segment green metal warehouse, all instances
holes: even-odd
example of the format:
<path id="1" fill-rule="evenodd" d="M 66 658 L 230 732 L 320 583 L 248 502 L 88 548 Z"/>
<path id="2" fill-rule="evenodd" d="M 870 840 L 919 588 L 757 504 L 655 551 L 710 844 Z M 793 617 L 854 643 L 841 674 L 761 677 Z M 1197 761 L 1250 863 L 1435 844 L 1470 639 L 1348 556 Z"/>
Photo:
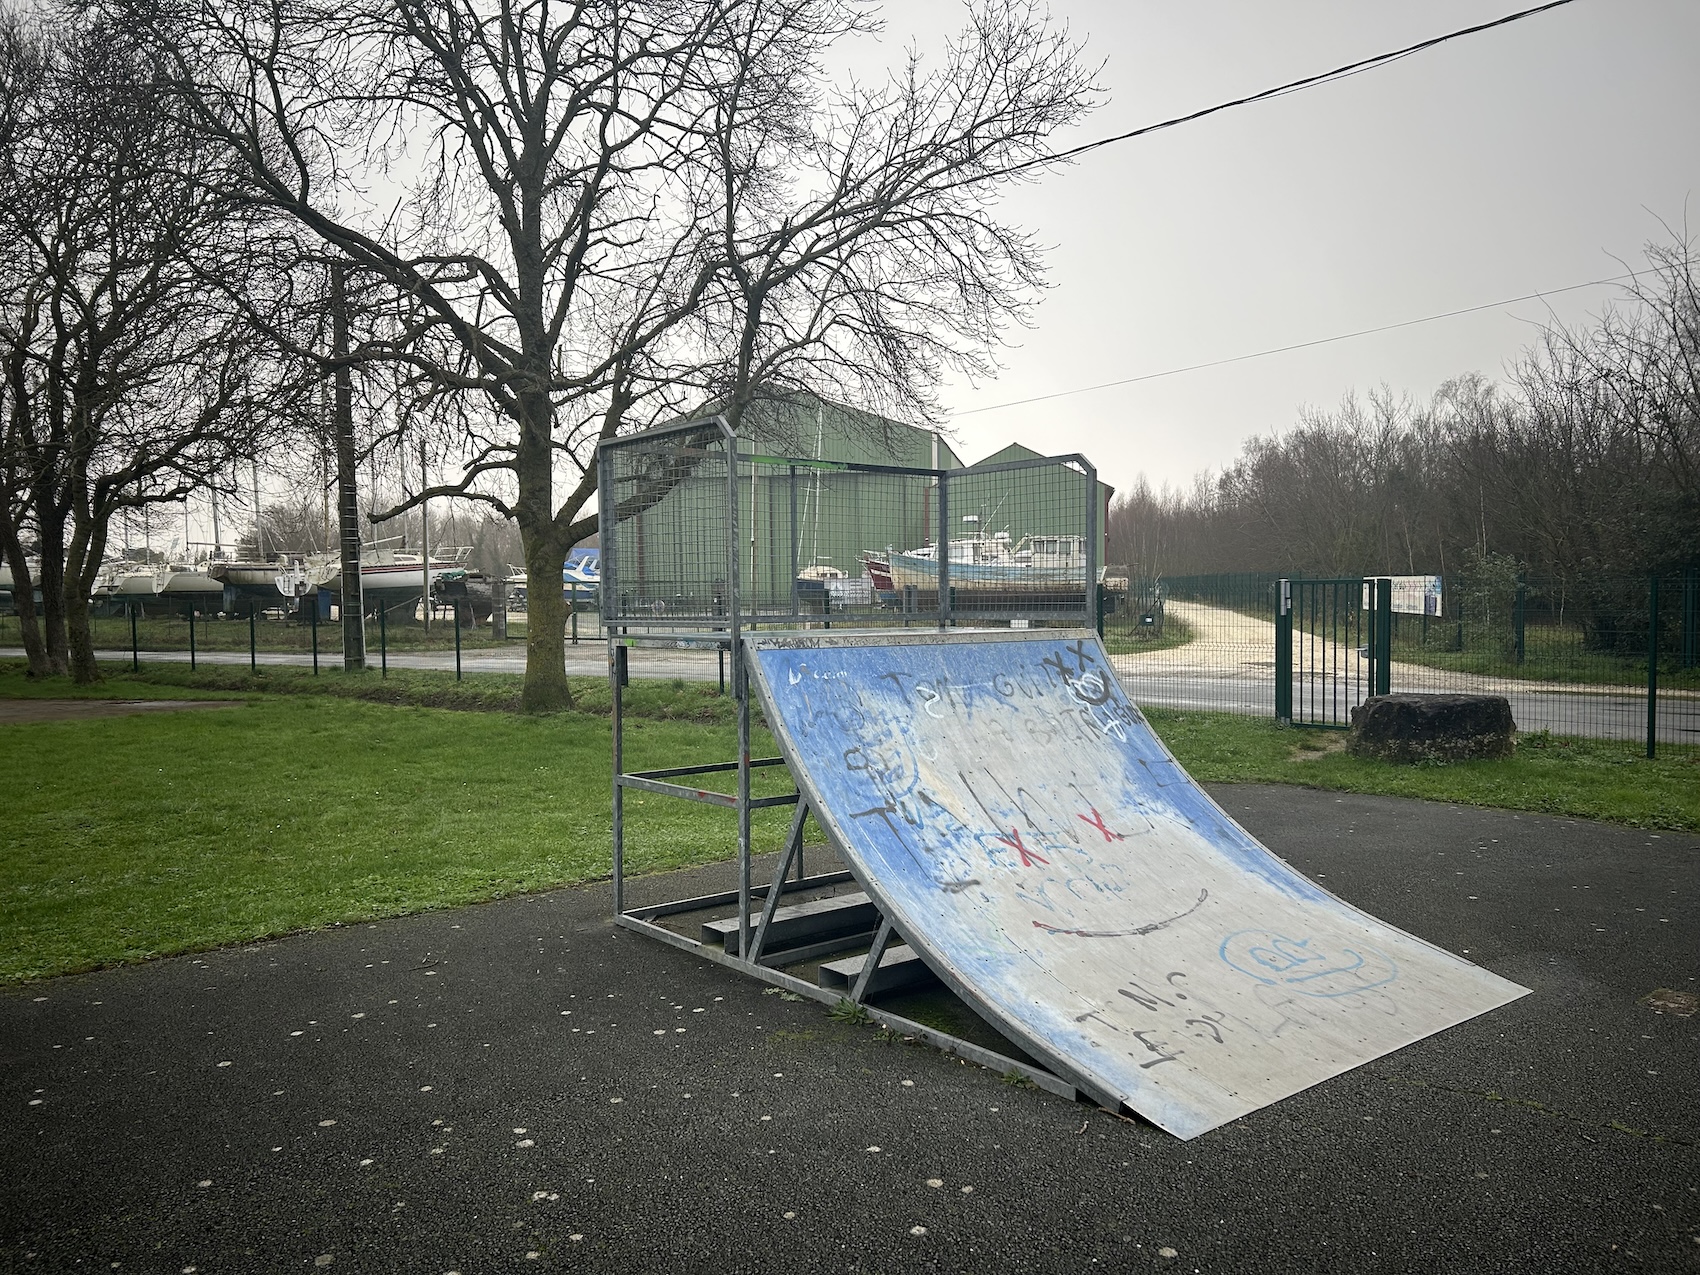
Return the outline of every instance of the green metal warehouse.
<path id="1" fill-rule="evenodd" d="M 739 484 L 740 569 L 745 597 L 759 607 L 783 606 L 798 575 L 864 577 L 863 554 L 930 546 L 939 536 L 938 486 L 929 476 L 834 469 L 842 463 L 916 470 L 963 470 L 962 460 L 940 434 L 812 396 L 792 395 L 751 404 L 744 417 L 737 446 L 745 459 Z M 669 492 L 622 530 L 621 581 L 658 610 L 702 604 L 701 590 L 721 588 L 726 478 L 694 474 L 674 483 Z M 1027 535 L 1082 535 L 1086 524 L 1083 477 L 1074 471 L 1052 466 L 981 475 L 966 472 L 948 483 L 950 538 L 1006 533 L 1013 544 Z M 984 465 L 1040 458 L 1041 454 L 1015 443 L 979 462 Z M 1099 562 L 1111 488 L 1098 483 Z"/>

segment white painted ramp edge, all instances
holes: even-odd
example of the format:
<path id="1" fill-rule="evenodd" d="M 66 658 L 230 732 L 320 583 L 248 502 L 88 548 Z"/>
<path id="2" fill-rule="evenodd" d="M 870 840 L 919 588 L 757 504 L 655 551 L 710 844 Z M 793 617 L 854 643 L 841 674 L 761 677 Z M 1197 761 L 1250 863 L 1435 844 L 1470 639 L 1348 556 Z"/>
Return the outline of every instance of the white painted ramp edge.
<path id="1" fill-rule="evenodd" d="M 818 820 L 865 890 L 943 979 L 1010 1038 L 1101 1104 L 1126 1107 L 1186 1139 L 1528 993 L 1526 989 L 1354 908 L 1304 877 L 1246 833 L 1182 770 L 1122 691 L 1093 633 L 956 631 L 948 633 L 751 633 L 744 641 L 766 720 Z"/>

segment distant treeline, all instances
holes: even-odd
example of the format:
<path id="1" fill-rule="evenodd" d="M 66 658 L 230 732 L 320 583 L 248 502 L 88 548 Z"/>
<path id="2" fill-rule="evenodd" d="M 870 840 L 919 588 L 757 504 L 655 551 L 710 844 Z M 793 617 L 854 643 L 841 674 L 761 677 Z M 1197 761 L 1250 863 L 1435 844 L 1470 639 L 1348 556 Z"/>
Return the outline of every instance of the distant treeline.
<path id="1" fill-rule="evenodd" d="M 1647 266 L 1624 300 L 1585 329 L 1549 328 L 1499 385 L 1473 374 L 1456 378 L 1424 405 L 1383 389 L 1329 411 L 1306 411 L 1290 430 L 1252 438 L 1225 472 L 1199 475 L 1190 490 L 1153 489 L 1143 477 L 1115 502 L 1109 517 L 1110 561 L 1127 562 L 1138 575 L 1167 577 L 1229 571 L 1265 571 L 1319 575 L 1467 573 L 1491 562 L 1569 589 L 1599 580 L 1677 571 L 1700 562 L 1700 298 L 1693 242 L 1650 246 Z"/>

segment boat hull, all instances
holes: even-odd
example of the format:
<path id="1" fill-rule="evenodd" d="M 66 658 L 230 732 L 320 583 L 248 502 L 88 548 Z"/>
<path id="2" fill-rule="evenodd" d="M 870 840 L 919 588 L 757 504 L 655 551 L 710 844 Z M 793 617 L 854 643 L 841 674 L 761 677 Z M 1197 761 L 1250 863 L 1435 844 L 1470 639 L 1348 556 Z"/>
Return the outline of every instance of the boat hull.
<path id="1" fill-rule="evenodd" d="M 1084 606 L 1087 589 L 1085 569 L 1037 567 L 1016 563 L 949 563 L 948 581 L 959 609 Z M 892 590 L 899 597 L 910 595 L 916 608 L 925 609 L 937 605 L 938 565 L 933 559 L 893 552 L 885 562 Z"/>

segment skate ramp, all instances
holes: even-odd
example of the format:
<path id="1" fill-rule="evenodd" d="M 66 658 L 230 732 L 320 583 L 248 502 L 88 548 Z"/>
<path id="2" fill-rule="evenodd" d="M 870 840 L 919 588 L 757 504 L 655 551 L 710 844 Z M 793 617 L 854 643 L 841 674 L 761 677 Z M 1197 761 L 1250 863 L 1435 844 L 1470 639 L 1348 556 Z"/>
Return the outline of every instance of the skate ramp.
<path id="1" fill-rule="evenodd" d="M 939 976 L 1010 1039 L 1104 1106 L 1123 1105 L 1177 1136 L 1189 1138 L 1527 993 L 1520 987 L 1346 904 L 1291 868 L 1243 830 L 1181 769 L 1123 692 L 1096 637 L 1086 632 L 748 634 L 746 649 L 765 716 L 814 814 L 873 901 Z"/>

